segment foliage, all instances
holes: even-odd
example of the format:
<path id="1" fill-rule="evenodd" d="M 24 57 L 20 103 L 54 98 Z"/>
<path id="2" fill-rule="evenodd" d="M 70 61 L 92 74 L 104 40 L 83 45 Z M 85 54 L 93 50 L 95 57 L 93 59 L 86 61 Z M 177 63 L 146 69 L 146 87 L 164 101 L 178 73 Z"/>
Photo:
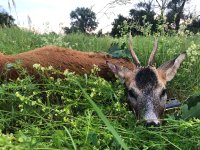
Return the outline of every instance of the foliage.
<path id="1" fill-rule="evenodd" d="M 191 97 L 187 99 L 187 100 L 183 106 L 181 107 L 182 111 L 181 118 L 185 119 L 194 118 L 200 118 L 200 110 L 199 112 L 200 104 L 200 95 L 196 95 L 195 97 L 195 95 Z"/>
<path id="2" fill-rule="evenodd" d="M 36 63 L 33 67 L 38 70 L 41 76 L 40 80 L 42 84 L 36 83 L 32 77 L 28 75 L 22 70 L 21 75 L 16 81 L 10 82 L 3 82 L 0 88 L 1 94 L 1 107 L 0 111 L 1 119 L 1 131 L 0 144 L 1 148 L 7 148 L 14 149 L 19 147 L 23 149 L 33 149 L 44 148 L 61 149 L 65 148 L 70 149 L 120 149 L 120 145 L 116 140 L 116 135 L 109 131 L 110 126 L 114 128 L 126 144 L 132 149 L 150 148 L 157 149 L 199 149 L 199 120 L 191 120 L 187 122 L 181 121 L 175 121 L 170 119 L 166 119 L 167 123 L 156 130 L 150 130 L 137 123 L 131 112 L 128 111 L 126 104 L 119 99 L 124 99 L 122 85 L 118 82 L 111 84 L 95 75 L 98 69 L 94 69 L 92 74 L 85 77 L 81 77 L 67 71 L 60 72 L 50 67 L 45 68 Z M 106 126 L 103 120 L 97 111 L 100 111 L 107 116 L 110 125 Z M 54 78 L 52 74 L 62 74 L 66 78 Z M 96 103 L 94 108 L 91 102 Z M 183 145 L 183 141 L 188 144 Z"/>
<path id="3" fill-rule="evenodd" d="M 90 32 L 96 29 L 98 24 L 98 22 L 96 20 L 96 15 L 91 9 L 82 7 L 80 9 L 79 7 L 77 8 L 73 11 L 70 13 L 71 23 L 71 27 L 72 25 L 71 30 L 73 31 L 77 31 L 77 30 L 84 33 Z M 67 31 L 66 28 L 65 31 Z M 68 31 L 69 33 L 69 30 Z"/>
<path id="4" fill-rule="evenodd" d="M 155 17 L 155 12 L 153 11 L 148 11 L 150 12 L 143 10 L 137 10 L 131 9 L 130 12 L 130 14 L 132 18 L 132 22 L 138 22 L 136 23 L 140 26 L 144 26 L 147 21 L 151 26 L 151 31 L 152 33 L 156 31 L 156 24 L 158 23 L 156 19 L 154 19 Z M 134 35 L 134 32 L 133 33 Z"/>
<path id="5" fill-rule="evenodd" d="M 1 39 L 0 48 L 2 53 L 10 54 L 14 54 L 25 51 L 41 46 L 40 36 L 37 34 L 33 32 L 22 29 L 16 27 L 12 27 L 10 28 L 0 28 L 0 41 Z"/>
<path id="6" fill-rule="evenodd" d="M 200 120 L 193 118 L 186 120 L 175 120 L 174 112 L 166 112 L 164 123 L 161 127 L 153 127 L 147 128 L 141 123 L 136 121 L 134 116 L 126 104 L 123 85 L 119 81 L 113 82 L 109 82 L 97 76 L 99 69 L 95 67 L 91 74 L 80 76 L 68 71 L 62 72 L 54 69 L 50 66 L 46 68 L 35 63 L 34 67 L 42 77 L 36 80 L 31 76 L 27 74 L 25 70 L 18 66 L 21 71 L 21 75 L 17 80 L 11 81 L 1 81 L 0 90 L 0 148 L 3 149 L 119 149 L 123 146 L 117 140 L 117 133 L 121 139 L 129 149 L 200 149 L 200 138 L 199 134 L 200 130 Z M 169 98 L 175 97 L 182 102 L 191 95 L 200 91 L 200 82 L 199 78 L 200 70 L 199 64 L 200 64 L 199 54 L 200 50 L 200 37 L 197 35 L 187 34 L 187 32 L 181 32 L 173 36 L 156 34 L 158 41 L 158 52 L 155 61 L 157 66 L 168 60 L 172 59 L 184 49 L 187 53 L 188 57 L 179 70 L 175 79 L 167 86 Z M 102 50 L 107 51 L 112 43 L 118 43 L 119 56 L 124 54 L 124 50 L 127 49 L 127 35 L 119 38 L 89 36 L 89 35 L 74 33 L 66 36 L 49 33 L 42 35 L 28 31 L 15 28 L 5 28 L 0 30 L 0 41 L 1 39 L 0 49 L 7 54 L 13 54 L 43 46 L 51 44 L 62 46 L 71 47 L 75 49 L 102 52 Z M 145 33 L 148 36 L 136 36 L 133 38 L 134 48 L 141 62 L 145 65 L 149 55 L 153 46 L 153 37 Z M 55 74 L 62 74 L 65 78 L 54 78 Z M 97 106 L 91 105 L 92 100 Z M 107 121 L 102 118 L 102 116 L 106 117 Z M 110 51 L 115 52 L 113 47 Z M 116 131 L 113 133 L 112 127 Z M 102 113 L 99 114 L 98 110 Z"/>
<path id="7" fill-rule="evenodd" d="M 167 21 L 169 24 L 174 23 L 176 31 L 177 30 L 178 30 L 180 26 L 180 22 L 182 18 L 183 19 L 184 18 L 184 14 L 183 12 L 186 2 L 190 0 L 173 0 L 169 2 L 167 6 L 167 7 L 169 10 L 169 11 L 166 16 L 167 16 Z"/>
<path id="8" fill-rule="evenodd" d="M 2 29 L 0 27 L 0 41 L 1 39 L 0 48 L 1 52 L 7 54 L 14 54 L 26 51 L 40 47 L 48 45 L 54 45 L 59 46 L 76 49 L 84 51 L 96 51 L 98 52 L 107 51 L 107 50 L 112 42 L 114 41 L 111 37 L 107 36 L 103 37 L 99 37 L 88 35 L 81 33 L 76 33 L 70 34 L 66 36 L 55 34 L 50 33 L 46 34 L 42 34 L 42 35 L 35 32 L 27 31 L 27 30 L 14 27 L 10 28 L 6 28 Z"/>
<path id="9" fill-rule="evenodd" d="M 79 28 L 75 26 L 70 26 L 72 27 L 64 27 L 63 29 L 65 34 L 75 33 L 80 32 Z"/>
<path id="10" fill-rule="evenodd" d="M 112 43 L 110 48 L 108 49 L 108 53 L 114 58 L 131 58 L 130 53 L 128 49 L 127 50 L 125 46 L 127 45 L 124 43 L 122 44 L 124 45 L 119 46 L 119 43 Z"/>
<path id="11" fill-rule="evenodd" d="M 187 26 L 187 30 L 191 31 L 191 32 L 195 33 L 195 34 L 200 32 L 200 19 L 198 18 L 196 18 L 192 20 L 192 23 Z"/>
<path id="12" fill-rule="evenodd" d="M 112 29 L 110 33 L 110 35 L 114 37 L 119 37 L 123 35 L 121 34 L 125 32 L 123 32 L 124 28 L 125 27 L 123 27 L 125 23 L 129 22 L 129 19 L 121 15 L 118 15 L 118 18 L 114 19 L 114 22 L 111 24 L 113 25 Z"/>
<path id="13" fill-rule="evenodd" d="M 147 21 L 151 26 L 151 33 L 156 32 L 156 24 L 158 24 L 157 20 L 155 18 L 156 12 L 155 14 L 154 8 L 155 10 L 153 1 L 149 1 L 147 2 L 140 2 L 137 4 L 137 8 L 136 9 L 132 9 L 130 10 L 130 14 L 132 21 L 133 22 L 137 22 L 139 26 L 144 26 Z"/>
<path id="14" fill-rule="evenodd" d="M 9 27 L 14 26 L 14 23 L 15 19 L 10 15 L 6 12 L 0 12 L 0 27 Z"/>
<path id="15" fill-rule="evenodd" d="M 143 30 L 146 28 L 148 29 L 148 34 L 152 35 L 156 33 L 168 33 L 168 34 L 180 32 L 178 31 L 181 30 L 182 25 L 186 24 L 187 28 L 183 29 L 188 30 L 194 33 L 197 33 L 199 25 L 197 21 L 194 20 L 192 23 L 188 23 L 188 20 L 192 19 L 193 14 L 187 15 L 184 9 L 186 5 L 189 0 L 164 0 L 160 1 L 156 0 L 150 0 L 148 1 L 141 1 L 138 3 L 136 5 L 133 9 L 130 9 L 129 16 L 130 17 L 125 17 L 121 15 L 118 15 L 118 18 L 114 19 L 113 25 L 112 29 L 111 34 L 114 38 L 115 36 L 119 37 L 124 35 L 122 33 L 123 31 L 126 35 L 129 31 L 131 31 L 133 35 L 146 35 Z M 161 9 L 160 10 L 160 14 L 156 13 L 157 12 L 157 8 Z M 180 23 L 182 18 L 183 22 L 184 23 Z"/>
<path id="16" fill-rule="evenodd" d="M 140 7 L 138 7 L 142 9 L 131 9 L 130 12 L 130 17 L 128 18 L 121 15 L 118 15 L 118 18 L 114 20 L 113 24 L 112 22 L 113 27 L 111 33 L 110 33 L 112 37 L 116 36 L 119 37 L 124 35 L 122 34 L 126 34 L 130 31 L 131 31 L 133 35 L 140 35 L 144 33 L 137 27 L 147 27 L 146 25 L 148 24 L 150 32 L 150 34 L 157 31 L 157 27 L 158 22 L 155 18 L 155 13 L 151 8 L 151 6 L 147 5 L 145 4 L 147 3 L 140 3 L 138 4 Z M 141 7 L 146 7 L 144 11 Z"/>

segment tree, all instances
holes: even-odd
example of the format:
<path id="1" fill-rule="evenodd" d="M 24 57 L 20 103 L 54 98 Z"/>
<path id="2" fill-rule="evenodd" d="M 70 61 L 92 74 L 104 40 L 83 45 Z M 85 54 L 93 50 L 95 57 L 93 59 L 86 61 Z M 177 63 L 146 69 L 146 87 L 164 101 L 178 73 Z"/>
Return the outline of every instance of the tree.
<path id="1" fill-rule="evenodd" d="M 136 27 L 143 27 L 147 21 L 150 25 L 151 23 L 151 32 L 155 32 L 157 30 L 156 28 L 157 20 L 153 19 L 155 18 L 154 6 L 153 4 L 154 0 L 151 0 L 147 1 L 139 2 L 136 6 L 136 8 L 130 10 L 129 15 L 130 13 L 130 17 L 128 18 L 125 17 L 121 15 L 118 15 L 118 18 L 114 20 L 113 24 L 112 22 L 113 27 L 111 33 L 112 36 L 121 36 L 122 32 L 125 34 L 124 32 L 127 32 L 131 30 L 132 34 L 136 35 L 140 34 L 144 34 Z M 126 27 L 126 31 L 124 31 L 124 27 L 125 29 Z M 124 26 L 129 26 L 127 27 Z"/>
<path id="2" fill-rule="evenodd" d="M 97 37 L 102 37 L 104 35 L 102 29 L 100 29 L 97 33 Z"/>
<path id="3" fill-rule="evenodd" d="M 154 8 L 153 3 L 154 5 L 154 0 L 147 0 L 149 1 L 144 0 L 142 1 L 139 2 L 139 4 L 138 2 L 136 6 L 140 9 L 142 9 L 146 11 L 147 12 L 152 12 Z"/>
<path id="4" fill-rule="evenodd" d="M 172 0 L 156 0 L 157 5 L 155 6 L 158 7 L 160 10 L 160 16 L 163 18 L 166 8 L 167 10 L 168 3 Z"/>
<path id="5" fill-rule="evenodd" d="M 190 0 L 171 0 L 168 4 L 167 9 L 168 7 L 169 11 L 167 14 L 167 22 L 172 23 L 176 24 L 175 25 L 175 29 L 178 30 L 180 26 L 180 21 L 183 17 L 184 19 L 184 12 L 183 12 L 186 2 Z"/>
<path id="6" fill-rule="evenodd" d="M 65 34 L 75 33 L 79 31 L 79 29 L 77 27 L 73 26 L 71 27 L 64 27 L 63 29 Z"/>
<path id="7" fill-rule="evenodd" d="M 14 25 L 14 23 L 15 19 L 4 10 L 4 9 L 0 7 L 1 8 L 0 11 L 0 26 L 2 27 L 7 26 L 5 27 L 10 27 Z"/>
<path id="8" fill-rule="evenodd" d="M 200 17 L 195 18 L 197 19 L 193 19 L 192 23 L 187 26 L 187 30 L 192 31 L 190 32 L 196 33 L 200 32 Z"/>
<path id="9" fill-rule="evenodd" d="M 147 1 L 140 2 L 135 6 L 137 6 L 135 9 L 131 9 L 129 14 L 130 14 L 132 21 L 133 22 L 137 22 L 139 26 L 145 26 L 143 25 L 147 22 L 152 25 L 151 28 L 151 32 L 155 32 L 156 30 L 156 28 L 157 20 L 154 19 L 156 14 L 154 11 L 154 0 L 151 0 Z M 144 20 L 144 16 L 146 16 L 145 18 Z"/>
<path id="10" fill-rule="evenodd" d="M 160 15 L 159 13 L 157 17 L 159 21 L 160 26 L 161 25 L 164 25 L 166 22 L 165 17 L 163 16 L 165 16 L 168 4 L 171 0 L 155 0 L 155 4 L 154 4 L 156 8 L 158 8 L 160 12 Z"/>
<path id="11" fill-rule="evenodd" d="M 121 15 L 118 15 L 118 18 L 114 19 L 114 22 L 111 24 L 113 25 L 110 35 L 114 37 L 115 36 L 120 37 L 122 33 L 125 20 L 127 23 L 129 20 L 129 19 Z"/>
<path id="12" fill-rule="evenodd" d="M 71 22 L 71 28 L 78 29 L 80 31 L 85 33 L 90 32 L 96 29 L 98 25 L 98 22 L 96 20 L 96 15 L 91 9 L 82 7 L 83 8 L 79 8 L 79 7 L 74 10 L 76 11 L 72 11 L 70 14 Z"/>

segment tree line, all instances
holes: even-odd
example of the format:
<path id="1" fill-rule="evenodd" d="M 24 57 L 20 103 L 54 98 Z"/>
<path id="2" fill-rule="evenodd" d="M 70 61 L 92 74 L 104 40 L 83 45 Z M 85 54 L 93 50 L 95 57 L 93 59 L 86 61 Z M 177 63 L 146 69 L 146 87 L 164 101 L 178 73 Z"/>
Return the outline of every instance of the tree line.
<path id="1" fill-rule="evenodd" d="M 121 15 L 118 15 L 118 19 L 117 17 L 112 24 L 113 26 L 112 30 L 110 34 L 113 36 L 121 36 L 121 31 L 125 21 L 128 26 L 129 26 L 129 30 L 130 30 L 135 34 L 144 34 L 138 29 L 138 25 L 140 27 L 144 27 L 145 25 L 149 25 L 150 27 L 150 32 L 151 34 L 156 32 L 156 33 L 160 31 L 160 26 L 164 26 L 162 29 L 164 28 L 165 32 L 176 31 L 180 29 L 181 20 L 183 22 L 190 19 L 193 21 L 186 25 L 186 29 L 194 33 L 200 32 L 199 31 L 200 23 L 200 19 L 198 18 L 193 18 L 193 14 L 192 13 L 188 13 L 184 9 L 187 3 L 189 4 L 191 0 L 149 0 L 147 1 L 143 0 L 136 4 L 136 7 L 130 10 L 129 13 L 129 17 L 125 17 Z M 160 13 L 156 13 L 156 9 L 157 7 L 157 11 Z"/>
<path id="2" fill-rule="evenodd" d="M 129 16 L 127 17 L 120 15 L 112 22 L 112 29 L 109 35 L 114 36 L 120 37 L 125 32 L 131 31 L 134 35 L 139 34 L 143 34 L 143 31 L 141 31 L 140 27 L 148 27 L 149 31 L 149 34 L 160 32 L 161 28 L 165 32 L 170 32 L 171 30 L 178 31 L 180 27 L 182 20 L 183 22 L 186 20 L 191 19 L 193 20 L 187 25 L 186 29 L 194 33 L 199 32 L 200 28 L 200 18 L 196 18 L 192 19 L 194 14 L 185 12 L 185 6 L 191 2 L 191 0 L 140 0 L 133 8 L 129 10 Z M 90 33 L 95 30 L 98 26 L 98 22 L 96 20 L 96 14 L 91 9 L 83 7 L 79 7 L 70 12 L 70 18 L 71 20 L 70 27 L 64 27 L 63 29 L 66 34 L 72 33 L 73 32 L 77 32 Z M 0 6 L 0 25 L 1 27 L 5 26 L 10 27 L 14 25 L 14 18 L 10 15 L 2 8 Z M 98 33 L 100 36 L 102 33 L 102 29 Z"/>
<path id="3" fill-rule="evenodd" d="M 194 33 L 200 32 L 200 18 L 193 18 L 193 14 L 185 12 L 185 6 L 191 2 L 191 0 L 140 0 L 133 8 L 129 10 L 129 16 L 127 17 L 120 15 L 113 21 L 112 25 L 112 29 L 110 33 L 111 36 L 115 36 L 119 37 L 126 32 L 131 31 L 134 35 L 139 34 L 143 34 L 139 27 L 144 27 L 148 25 L 150 34 L 156 33 L 160 31 L 160 26 L 166 26 L 162 28 L 164 28 L 165 32 L 175 31 L 175 32 L 179 30 L 182 21 L 183 22 L 186 20 L 190 19 L 193 21 L 186 25 L 186 29 Z M 65 27 L 64 29 L 65 33 L 78 32 L 76 31 L 87 33 L 92 31 L 96 29 L 99 23 L 96 20 L 96 15 L 91 9 L 85 8 L 78 8 L 70 13 L 71 23 L 71 27 Z M 97 34 L 101 34 L 101 29 Z"/>

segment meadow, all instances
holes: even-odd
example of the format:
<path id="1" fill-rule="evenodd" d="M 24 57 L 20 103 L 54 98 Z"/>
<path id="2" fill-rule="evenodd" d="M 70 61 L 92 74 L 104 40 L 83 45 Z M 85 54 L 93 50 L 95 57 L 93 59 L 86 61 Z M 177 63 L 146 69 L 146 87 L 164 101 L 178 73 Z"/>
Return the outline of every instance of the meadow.
<path id="1" fill-rule="evenodd" d="M 152 149 L 200 149 L 200 119 L 196 118 L 190 118 L 184 119 L 178 116 L 182 113 L 180 109 L 173 110 L 166 112 L 163 126 L 157 127 L 146 127 L 141 123 L 137 121 L 132 113 L 128 108 L 125 97 L 123 85 L 117 80 L 116 82 L 110 82 L 98 77 L 98 68 L 94 67 L 91 74 L 84 76 L 80 76 L 70 72 L 61 72 L 50 67 L 44 68 L 38 65 L 35 68 L 41 75 L 42 82 L 38 83 L 34 80 L 34 77 L 30 75 L 21 67 L 17 66 L 20 72 L 20 76 L 17 80 L 1 81 L 0 90 L 0 149 L 81 149 L 85 150 L 94 149 L 145 149 L 143 150 Z M 157 67 L 166 61 L 172 59 L 181 52 L 186 51 L 188 57 L 179 70 L 175 78 L 168 85 L 168 96 L 171 98 L 176 98 L 182 102 L 192 95 L 200 95 L 200 36 L 191 34 L 176 34 L 172 35 L 157 35 L 158 41 L 158 52 L 155 61 Z M 127 37 L 117 38 L 113 38 L 109 36 L 98 37 L 93 35 L 87 35 L 76 33 L 65 35 L 58 35 L 53 33 L 45 34 L 40 34 L 29 31 L 16 28 L 0 28 L 0 52 L 6 54 L 15 54 L 48 45 L 54 45 L 76 49 L 82 51 L 107 52 L 113 42 L 121 45 L 127 42 Z M 137 36 L 133 37 L 135 50 L 142 64 L 145 65 L 153 46 L 153 36 Z M 53 77 L 44 75 L 45 71 L 60 74 L 64 74 L 65 78 L 54 79 Z"/>

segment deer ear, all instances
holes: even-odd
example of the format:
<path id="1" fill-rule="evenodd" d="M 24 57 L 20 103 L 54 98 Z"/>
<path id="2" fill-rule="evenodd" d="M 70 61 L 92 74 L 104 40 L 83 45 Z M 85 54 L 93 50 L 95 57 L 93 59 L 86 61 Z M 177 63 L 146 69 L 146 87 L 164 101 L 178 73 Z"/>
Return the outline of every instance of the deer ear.
<path id="1" fill-rule="evenodd" d="M 168 81 L 172 80 L 177 72 L 177 71 L 180 66 L 180 65 L 186 57 L 186 53 L 181 53 L 178 57 L 165 63 L 158 68 L 158 70 L 160 70 L 164 72 L 166 77 L 166 81 Z"/>
<path id="2" fill-rule="evenodd" d="M 106 62 L 108 66 L 112 71 L 122 82 L 123 84 L 125 82 L 126 74 L 127 74 L 132 71 L 130 71 L 130 70 L 124 67 L 119 66 L 108 62 Z"/>

